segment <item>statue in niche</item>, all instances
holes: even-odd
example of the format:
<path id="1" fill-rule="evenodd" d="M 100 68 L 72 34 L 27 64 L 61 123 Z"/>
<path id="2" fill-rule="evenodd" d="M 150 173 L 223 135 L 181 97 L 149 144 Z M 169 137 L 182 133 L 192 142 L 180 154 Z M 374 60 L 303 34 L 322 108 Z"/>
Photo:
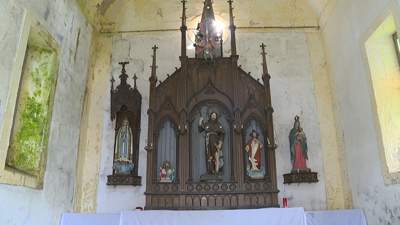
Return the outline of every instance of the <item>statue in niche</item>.
<path id="1" fill-rule="evenodd" d="M 206 131 L 206 144 L 205 149 L 207 174 L 214 175 L 221 175 L 223 163 L 223 158 L 222 160 L 223 155 L 221 150 L 225 135 L 225 131 L 222 126 L 218 121 L 218 116 L 216 112 L 212 112 L 210 115 L 210 120 L 203 125 L 204 117 L 200 117 L 198 129 L 200 132 Z"/>
<path id="2" fill-rule="evenodd" d="M 296 115 L 293 129 L 290 132 L 289 137 L 290 145 L 291 163 L 293 167 L 292 172 L 309 171 L 311 170 L 307 168 L 306 160 L 308 160 L 308 156 L 307 139 L 305 134 L 303 130 L 300 125 L 299 117 L 297 116 Z"/>
<path id="3" fill-rule="evenodd" d="M 164 161 L 163 165 L 160 168 L 160 182 L 173 182 L 175 178 L 174 174 L 175 172 L 175 170 L 170 168 L 171 166 L 170 162 L 168 161 Z"/>
<path id="4" fill-rule="evenodd" d="M 125 118 L 122 123 L 122 125 L 119 130 L 117 136 L 116 140 L 115 157 L 115 162 L 112 168 L 121 173 L 132 171 L 134 167 L 134 163 L 132 163 L 133 148 L 132 143 L 133 136 L 131 128 L 129 127 L 129 123 L 128 119 Z"/>
<path id="5" fill-rule="evenodd" d="M 126 73 L 125 66 L 130 62 L 121 62 L 119 63 L 122 67 L 121 74 L 119 75 L 120 83 L 115 89 L 114 86 L 114 77 L 111 78 L 111 83 L 110 98 L 111 102 L 110 107 L 110 115 L 111 121 L 116 120 L 114 132 L 114 147 L 111 152 L 113 156 L 112 167 L 112 175 L 107 175 L 107 185 L 141 185 L 141 176 L 138 177 L 140 128 L 142 96 L 138 90 L 136 82 L 137 78 L 136 73 L 133 77 L 134 83 L 133 89 L 127 82 L 128 75 Z"/>
<path id="6" fill-rule="evenodd" d="M 258 138 L 259 134 L 254 129 L 250 135 L 252 137 L 248 142 L 245 148 L 246 152 L 250 153 L 249 154 L 249 164 L 247 167 L 247 173 L 250 178 L 255 179 L 263 179 L 265 175 L 265 167 L 261 165 L 261 148 L 263 148 L 263 144 Z"/>

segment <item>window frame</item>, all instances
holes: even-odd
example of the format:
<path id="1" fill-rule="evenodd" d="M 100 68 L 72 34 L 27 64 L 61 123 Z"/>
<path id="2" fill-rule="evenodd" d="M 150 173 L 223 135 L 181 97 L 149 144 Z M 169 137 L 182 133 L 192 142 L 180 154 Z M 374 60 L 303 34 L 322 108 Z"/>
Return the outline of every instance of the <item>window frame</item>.
<path id="1" fill-rule="evenodd" d="M 397 31 L 392 35 L 395 51 L 396 49 L 396 52 L 398 64 L 400 67 L 400 46 L 399 46 L 400 44 L 398 36 Z"/>
<path id="2" fill-rule="evenodd" d="M 28 187 L 38 189 L 43 189 L 44 176 L 46 164 L 46 158 L 41 162 L 40 173 L 37 175 L 33 175 L 15 168 L 7 165 L 8 161 L 10 142 L 12 139 L 12 133 L 14 128 L 15 118 L 17 111 L 17 106 L 19 99 L 20 86 L 22 82 L 25 65 L 25 61 L 27 54 L 27 50 L 28 46 L 37 47 L 46 50 L 54 51 L 56 55 L 56 63 L 55 70 L 58 74 L 59 63 L 61 50 L 61 46 L 39 22 L 32 13 L 27 10 L 25 13 L 24 20 L 17 50 L 15 63 L 13 69 L 13 73 L 11 76 L 11 80 L 8 91 L 8 96 L 3 123 L 1 130 L 0 137 L 0 184 L 7 184 Z M 55 96 L 58 75 L 57 73 L 53 91 Z M 46 129 L 50 130 L 51 125 L 51 114 L 50 116 L 49 123 L 50 123 Z M 45 144 L 47 150 L 48 141 Z M 36 40 L 32 44 L 32 39 Z M 36 38 L 40 36 L 40 40 Z M 54 110 L 51 107 L 51 112 Z"/>

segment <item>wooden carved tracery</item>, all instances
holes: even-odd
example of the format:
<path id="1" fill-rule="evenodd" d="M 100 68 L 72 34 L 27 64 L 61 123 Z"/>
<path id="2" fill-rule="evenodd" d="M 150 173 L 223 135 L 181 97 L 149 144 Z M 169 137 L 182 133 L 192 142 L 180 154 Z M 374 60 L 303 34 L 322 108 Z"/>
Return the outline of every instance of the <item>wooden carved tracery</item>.
<path id="1" fill-rule="evenodd" d="M 219 57 L 212 60 L 199 57 L 190 59 L 186 55 L 186 38 L 185 1 L 183 1 L 183 11 L 181 31 L 182 35 L 181 67 L 157 86 L 156 65 L 156 46 L 153 47 L 153 60 L 150 84 L 148 142 L 146 147 L 147 153 L 146 209 L 177 209 L 181 210 L 251 208 L 279 207 L 276 170 L 275 147 L 270 89 L 265 53 L 265 45 L 261 45 L 263 57 L 263 78 L 261 83 L 240 68 L 237 63 L 239 57 L 236 53 L 235 30 L 232 13 L 232 1 L 229 1 L 230 12 L 231 48 L 233 54 L 229 57 Z M 230 135 L 230 165 L 229 178 L 218 182 L 197 181 L 193 174 L 194 169 L 191 154 L 198 149 L 192 143 L 194 137 L 191 131 L 198 127 L 198 110 L 203 107 L 214 107 L 221 111 L 224 120 L 228 123 L 226 135 Z M 159 137 L 160 126 L 165 123 L 166 119 L 170 121 L 176 134 L 176 165 L 173 165 L 176 170 L 176 179 L 172 182 L 160 182 L 157 176 L 159 172 L 157 160 L 160 142 Z M 245 141 L 248 135 L 247 130 L 253 122 L 261 131 L 264 142 L 264 159 L 266 174 L 262 179 L 252 179 L 246 175 Z M 211 6 L 211 0 L 206 0 L 204 4 Z"/>

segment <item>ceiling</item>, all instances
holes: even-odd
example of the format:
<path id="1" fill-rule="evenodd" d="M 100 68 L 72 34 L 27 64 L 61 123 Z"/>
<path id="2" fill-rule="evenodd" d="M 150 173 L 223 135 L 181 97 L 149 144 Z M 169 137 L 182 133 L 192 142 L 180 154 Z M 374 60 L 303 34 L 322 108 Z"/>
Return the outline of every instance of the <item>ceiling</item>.
<path id="1" fill-rule="evenodd" d="M 182 8 L 181 0 L 76 0 L 93 26 L 101 33 L 124 33 L 135 32 L 179 30 L 181 24 Z M 251 0 L 243 1 L 235 0 L 232 4 L 234 9 L 233 13 L 235 17 L 235 24 L 239 29 L 244 28 L 297 27 L 319 27 L 326 22 L 339 1 L 340 0 Z M 186 4 L 187 24 L 189 28 L 193 28 L 197 23 L 200 18 L 203 6 L 203 0 L 187 0 Z M 229 23 L 229 5 L 226 0 L 213 0 L 213 6 L 216 18 L 226 25 Z"/>

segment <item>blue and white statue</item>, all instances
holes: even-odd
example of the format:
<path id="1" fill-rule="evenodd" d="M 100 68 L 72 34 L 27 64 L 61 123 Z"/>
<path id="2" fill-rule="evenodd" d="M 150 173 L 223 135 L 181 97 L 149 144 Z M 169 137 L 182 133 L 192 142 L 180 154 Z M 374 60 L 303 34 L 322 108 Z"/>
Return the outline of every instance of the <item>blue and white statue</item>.
<path id="1" fill-rule="evenodd" d="M 113 169 L 119 172 L 123 173 L 127 172 L 132 171 L 134 167 L 134 163 L 132 163 L 133 149 L 132 142 L 133 136 L 131 128 L 130 128 L 128 119 L 124 119 L 116 137 L 116 143 L 114 161 Z"/>

